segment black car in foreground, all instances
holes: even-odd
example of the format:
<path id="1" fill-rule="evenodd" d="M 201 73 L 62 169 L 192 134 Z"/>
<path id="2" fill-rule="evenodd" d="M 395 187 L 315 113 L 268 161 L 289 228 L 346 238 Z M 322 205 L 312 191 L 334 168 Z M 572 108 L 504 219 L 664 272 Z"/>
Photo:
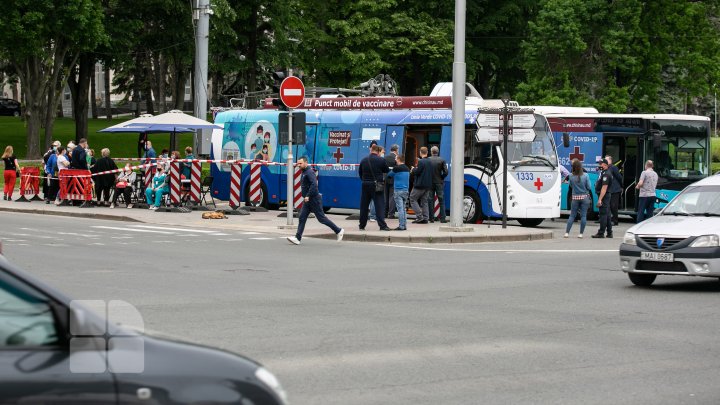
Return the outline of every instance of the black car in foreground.
<path id="1" fill-rule="evenodd" d="M 0 98 L 0 115 L 5 116 L 12 116 L 19 117 L 21 114 L 21 106 L 20 102 L 12 99 L 4 98 Z"/>
<path id="2" fill-rule="evenodd" d="M 0 404 L 201 404 L 286 405 L 285 393 L 275 377 L 258 363 L 235 354 L 207 347 L 154 337 L 106 322 L 104 318 L 11 264 L 0 254 Z"/>

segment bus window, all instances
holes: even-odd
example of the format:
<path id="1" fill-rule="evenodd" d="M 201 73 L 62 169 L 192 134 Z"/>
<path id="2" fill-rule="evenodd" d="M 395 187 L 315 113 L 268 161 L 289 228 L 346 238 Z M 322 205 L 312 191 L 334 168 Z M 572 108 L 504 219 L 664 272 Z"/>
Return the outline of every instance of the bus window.
<path id="1" fill-rule="evenodd" d="M 475 141 L 475 130 L 470 130 L 465 132 L 465 138 L 464 161 L 465 164 L 474 164 L 484 166 L 489 168 L 493 171 L 497 170 L 498 162 L 497 156 L 493 152 L 496 144 L 490 143 L 479 143 Z"/>
<path id="2" fill-rule="evenodd" d="M 708 176 L 708 166 L 706 161 L 706 140 L 698 137 L 668 137 L 663 138 L 662 145 L 659 149 L 653 150 L 655 158 L 655 169 L 660 177 L 680 179 L 693 178 L 702 178 Z M 652 144 L 649 143 L 648 148 L 652 149 Z"/>

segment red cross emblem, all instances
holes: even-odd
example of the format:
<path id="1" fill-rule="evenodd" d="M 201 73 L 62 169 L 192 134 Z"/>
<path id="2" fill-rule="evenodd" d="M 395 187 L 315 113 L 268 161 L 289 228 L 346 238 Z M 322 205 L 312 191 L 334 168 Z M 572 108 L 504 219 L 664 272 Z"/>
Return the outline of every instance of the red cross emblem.
<path id="1" fill-rule="evenodd" d="M 539 176 L 533 184 L 533 185 L 537 187 L 537 188 L 539 192 L 544 184 L 541 179 Z"/>
<path id="2" fill-rule="evenodd" d="M 338 147 L 336 151 L 332 156 L 336 159 L 336 163 L 340 163 L 340 161 L 344 156 L 343 152 L 342 154 L 341 148 Z"/>
<path id="3" fill-rule="evenodd" d="M 574 148 L 574 152 L 569 155 L 570 160 L 577 159 L 582 162 L 584 161 L 584 158 L 585 154 L 581 153 L 580 152 L 580 148 L 579 146 L 575 146 Z"/>

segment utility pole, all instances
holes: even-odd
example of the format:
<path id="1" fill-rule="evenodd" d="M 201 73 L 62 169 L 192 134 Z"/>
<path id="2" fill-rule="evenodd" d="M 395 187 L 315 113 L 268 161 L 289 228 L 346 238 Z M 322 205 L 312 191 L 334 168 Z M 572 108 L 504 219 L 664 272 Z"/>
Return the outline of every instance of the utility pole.
<path id="1" fill-rule="evenodd" d="M 465 54 L 466 0 L 455 0 L 455 29 L 453 75 L 452 114 L 451 171 L 451 186 L 450 225 L 443 230 L 458 231 L 472 230 L 473 228 L 463 226 L 464 175 L 464 149 L 465 127 L 465 93 L 466 71 Z M 440 208 L 444 210 L 445 206 Z"/>
<path id="2" fill-rule="evenodd" d="M 209 31 L 209 17 L 214 13 L 210 7 L 210 0 L 193 0 L 193 19 L 196 24 L 196 35 L 195 39 L 196 45 L 194 75 L 194 116 L 203 120 L 207 120 L 207 103 L 208 53 Z M 202 141 L 202 129 L 198 129 L 194 136 L 194 142 L 195 150 L 199 152 Z"/>

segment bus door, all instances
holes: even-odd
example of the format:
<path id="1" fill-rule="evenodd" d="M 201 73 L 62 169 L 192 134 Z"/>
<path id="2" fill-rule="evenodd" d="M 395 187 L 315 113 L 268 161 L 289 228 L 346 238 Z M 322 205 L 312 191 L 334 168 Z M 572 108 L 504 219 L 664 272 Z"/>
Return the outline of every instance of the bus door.
<path id="1" fill-rule="evenodd" d="M 639 137 L 635 134 L 606 134 L 603 138 L 603 157 L 609 155 L 613 157 L 613 164 L 617 166 L 623 176 L 622 192 L 620 202 L 619 210 L 622 211 L 634 212 L 636 204 L 636 194 L 635 189 L 638 159 L 638 147 Z"/>
<path id="2" fill-rule="evenodd" d="M 390 153 L 391 147 L 392 145 L 397 144 L 399 148 L 398 154 L 403 154 L 405 149 L 404 147 L 405 131 L 405 126 L 400 126 L 388 125 L 386 128 L 385 145 L 384 143 L 385 150 L 386 155 Z"/>

